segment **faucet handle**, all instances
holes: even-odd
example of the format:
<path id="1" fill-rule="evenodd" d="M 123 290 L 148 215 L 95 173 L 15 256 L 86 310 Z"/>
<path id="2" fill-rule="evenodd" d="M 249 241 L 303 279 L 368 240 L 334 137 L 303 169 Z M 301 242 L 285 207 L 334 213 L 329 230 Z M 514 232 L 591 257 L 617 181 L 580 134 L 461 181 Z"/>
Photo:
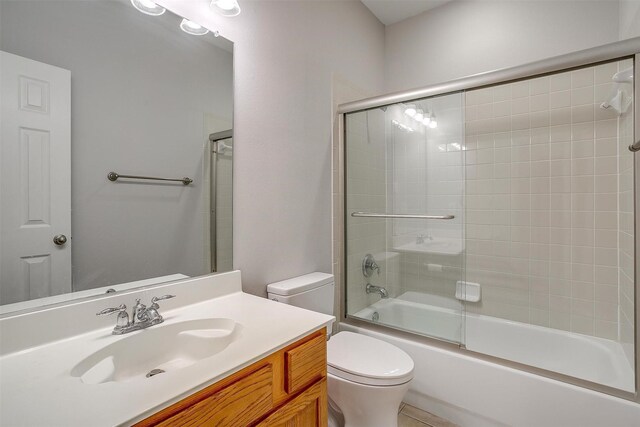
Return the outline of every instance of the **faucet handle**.
<path id="1" fill-rule="evenodd" d="M 122 304 L 117 307 L 113 308 L 106 308 L 95 314 L 99 316 L 104 315 L 108 315 L 118 313 L 116 324 L 113 333 L 116 334 L 121 330 L 129 326 L 129 317 L 127 312 L 127 308 L 125 304 Z"/>
<path id="2" fill-rule="evenodd" d="M 97 316 L 104 315 L 109 315 L 111 314 L 125 312 L 127 308 L 125 304 L 122 304 L 117 307 L 113 308 L 108 308 L 104 309 L 97 313 L 96 314 Z"/>
<path id="3" fill-rule="evenodd" d="M 151 301 L 153 305 L 154 304 L 158 302 L 158 301 L 170 299 L 175 297 L 177 295 L 171 295 L 167 294 L 169 295 L 165 295 L 158 297 L 153 297 Z"/>

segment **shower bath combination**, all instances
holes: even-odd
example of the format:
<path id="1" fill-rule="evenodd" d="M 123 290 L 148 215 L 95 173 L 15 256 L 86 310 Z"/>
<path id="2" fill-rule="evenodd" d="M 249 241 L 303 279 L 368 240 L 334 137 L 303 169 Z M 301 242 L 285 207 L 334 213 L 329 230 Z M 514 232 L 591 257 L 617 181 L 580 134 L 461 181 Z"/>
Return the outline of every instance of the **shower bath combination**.
<path id="1" fill-rule="evenodd" d="M 343 132 L 343 177 L 337 185 L 344 199 L 343 260 L 342 303 L 345 328 L 388 337 L 394 343 L 400 330 L 403 337 L 446 347 L 454 351 L 631 400 L 636 401 L 638 334 L 635 231 L 638 223 L 634 197 L 639 164 L 632 152 L 640 150 L 638 115 L 634 104 L 640 47 L 638 38 L 517 67 L 479 75 L 425 88 L 343 104 L 338 108 Z M 414 117 L 419 109 L 438 117 L 437 127 L 430 127 Z M 378 270 L 374 287 L 368 280 Z M 389 298 L 380 299 L 382 288 Z"/>

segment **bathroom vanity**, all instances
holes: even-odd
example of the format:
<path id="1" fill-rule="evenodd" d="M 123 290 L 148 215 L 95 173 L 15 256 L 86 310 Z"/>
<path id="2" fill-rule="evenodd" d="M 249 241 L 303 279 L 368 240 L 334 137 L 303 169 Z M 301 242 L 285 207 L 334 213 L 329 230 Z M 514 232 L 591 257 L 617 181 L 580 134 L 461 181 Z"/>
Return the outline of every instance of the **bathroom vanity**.
<path id="1" fill-rule="evenodd" d="M 135 426 L 170 426 L 195 425 L 240 426 L 256 425 L 263 426 L 298 425 L 312 427 L 326 426 L 327 422 L 326 363 L 326 333 L 322 329 L 230 376 L 196 393 L 140 422 Z"/>
<path id="2" fill-rule="evenodd" d="M 44 308 L 36 311 L 6 315 L 0 318 L 0 373 L 2 384 L 0 391 L 0 425 L 23 426 L 50 425 L 78 426 L 157 425 L 224 425 L 235 426 L 258 425 L 284 425 L 291 422 L 307 426 L 326 425 L 326 327 L 334 321 L 334 317 L 301 309 L 243 293 L 239 270 L 173 282 Z M 115 316 L 95 316 L 98 312 L 125 304 L 130 308 L 138 298 L 145 303 L 169 293 L 177 297 L 159 301 L 163 323 L 122 335 L 112 335 L 116 320 Z"/>

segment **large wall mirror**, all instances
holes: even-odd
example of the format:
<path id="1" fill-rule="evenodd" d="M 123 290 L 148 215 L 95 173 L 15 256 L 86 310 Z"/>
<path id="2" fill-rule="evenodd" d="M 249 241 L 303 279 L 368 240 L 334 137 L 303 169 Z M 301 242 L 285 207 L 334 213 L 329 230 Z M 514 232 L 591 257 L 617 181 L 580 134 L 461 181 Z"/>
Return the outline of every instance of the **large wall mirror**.
<path id="1" fill-rule="evenodd" d="M 4 312 L 36 306 L 75 297 L 101 294 L 110 288 L 121 289 L 232 269 L 233 44 L 216 33 L 209 32 L 167 11 L 144 10 L 152 2 L 122 0 L 0 0 L 1 93 L 0 208 L 0 303 Z"/>

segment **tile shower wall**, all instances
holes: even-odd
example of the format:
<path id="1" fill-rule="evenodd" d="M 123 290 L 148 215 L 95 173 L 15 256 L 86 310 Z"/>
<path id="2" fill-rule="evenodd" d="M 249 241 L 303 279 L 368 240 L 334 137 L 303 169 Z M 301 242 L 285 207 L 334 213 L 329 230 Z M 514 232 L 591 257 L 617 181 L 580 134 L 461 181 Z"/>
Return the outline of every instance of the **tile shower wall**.
<path id="1" fill-rule="evenodd" d="M 631 286 L 633 250 L 632 192 L 631 154 L 626 150 L 631 113 L 619 117 L 613 109 L 600 109 L 601 102 L 609 101 L 620 85 L 612 83 L 612 74 L 631 65 L 628 60 L 467 92 L 465 101 L 466 247 L 466 280 L 482 283 L 482 302 L 467 305 L 467 311 L 611 339 L 618 339 L 620 332 L 632 330 Z M 619 122 L 627 124 L 626 133 L 618 134 Z"/>

